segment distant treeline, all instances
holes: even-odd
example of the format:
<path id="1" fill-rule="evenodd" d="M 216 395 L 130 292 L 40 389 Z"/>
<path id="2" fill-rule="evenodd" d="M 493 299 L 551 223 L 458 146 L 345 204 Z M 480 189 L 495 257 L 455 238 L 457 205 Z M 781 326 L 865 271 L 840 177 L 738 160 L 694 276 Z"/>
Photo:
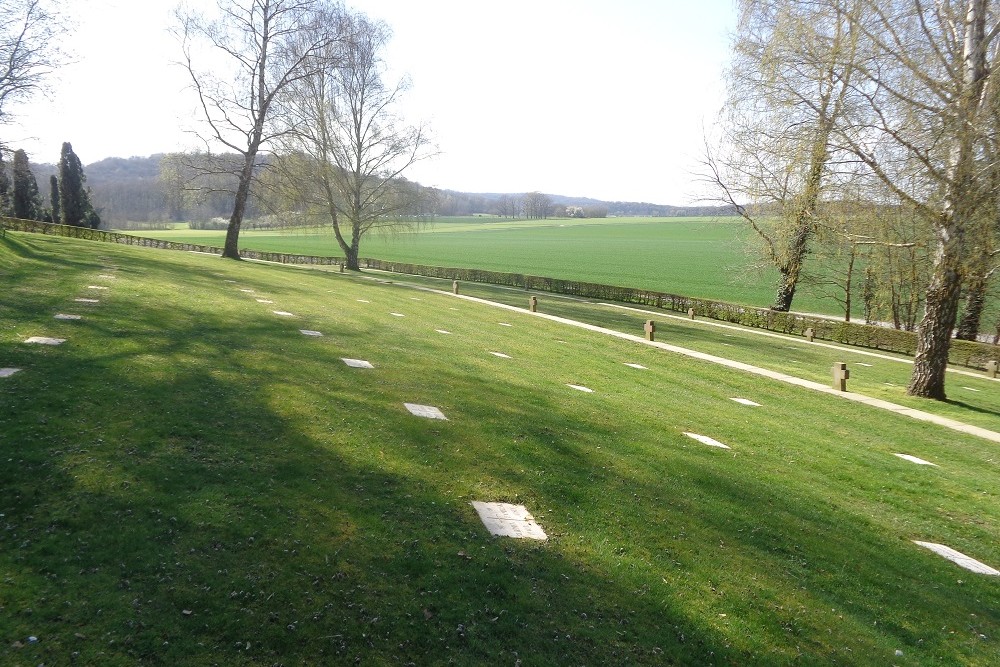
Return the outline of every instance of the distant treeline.
<path id="1" fill-rule="evenodd" d="M 148 157 L 108 158 L 86 165 L 87 184 L 91 190 L 94 207 L 100 214 L 106 228 L 153 228 L 180 221 L 200 221 L 208 225 L 213 218 L 229 219 L 232 210 L 239 156 L 186 154 L 154 154 Z M 536 193 L 470 193 L 424 188 L 427 196 L 420 199 L 431 202 L 430 210 L 422 211 L 422 215 L 457 216 L 487 215 L 514 218 L 641 216 L 661 217 L 734 215 L 734 211 L 726 207 L 708 206 L 683 207 L 637 202 L 610 202 L 593 199 Z M 266 193 L 259 193 L 248 204 L 247 218 L 260 219 L 263 225 L 269 226 L 265 220 L 275 213 Z M 191 176 L 194 164 L 212 161 L 216 167 L 210 177 L 201 172 L 197 178 Z M 32 167 L 39 174 L 55 173 L 55 165 L 37 164 Z"/>

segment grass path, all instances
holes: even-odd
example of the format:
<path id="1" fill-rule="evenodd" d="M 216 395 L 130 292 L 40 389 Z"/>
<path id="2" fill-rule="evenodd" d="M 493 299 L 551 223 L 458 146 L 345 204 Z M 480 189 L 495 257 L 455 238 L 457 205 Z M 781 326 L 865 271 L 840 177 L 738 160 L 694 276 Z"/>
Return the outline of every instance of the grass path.
<path id="1" fill-rule="evenodd" d="M 995 567 L 1000 561 L 1000 462 L 995 443 L 643 345 L 511 311 L 356 276 L 10 233 L 0 241 L 0 366 L 23 369 L 0 382 L 0 664 L 176 665 L 371 664 L 836 664 L 993 665 L 1000 661 L 1000 578 L 972 574 L 915 544 L 914 540 L 945 544 Z M 525 504 L 550 537 L 545 543 L 491 538 L 476 515 L 472 500 Z M 722 336 L 672 322 L 660 332 L 672 345 L 764 359 L 762 337 Z M 996 385 L 984 380 L 974 403 L 952 409 L 989 411 Z M 438 406 L 449 421 L 414 418 L 403 403 Z M 628 328 L 636 317 L 600 307 L 594 316 Z M 858 373 L 859 387 L 875 386 L 865 373 L 900 373 L 901 363 Z M 23 344 L 38 334 L 67 339 L 58 347 Z M 684 434 L 702 434 L 732 448 L 707 447 Z M 107 286 L 96 304 L 74 301 L 93 296 L 87 285 Z M 902 461 L 895 452 L 938 463 L 938 468 Z M 372 369 L 349 368 L 344 357 L 372 362 Z M 66 312 L 84 316 L 75 322 L 53 319 Z"/>

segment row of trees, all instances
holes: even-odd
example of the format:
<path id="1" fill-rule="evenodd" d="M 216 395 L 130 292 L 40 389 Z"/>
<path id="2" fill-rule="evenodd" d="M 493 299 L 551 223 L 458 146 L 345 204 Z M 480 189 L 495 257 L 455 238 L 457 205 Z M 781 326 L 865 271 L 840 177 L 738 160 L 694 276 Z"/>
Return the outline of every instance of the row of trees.
<path id="1" fill-rule="evenodd" d="M 55 173 L 49 177 L 49 202 L 44 203 L 26 152 L 21 149 L 14 151 L 10 174 L 7 170 L 2 148 L 0 148 L 0 214 L 17 218 L 96 228 L 100 225 L 100 217 L 92 204 L 82 164 L 69 142 L 62 144 L 61 156 L 58 165 L 58 177 Z"/>
<path id="2" fill-rule="evenodd" d="M 845 300 L 857 273 L 864 276 L 861 299 L 873 310 L 889 309 L 895 322 L 911 321 L 922 303 L 914 370 L 908 389 L 909 394 L 945 399 L 944 377 L 950 341 L 965 294 L 964 333 L 976 330 L 1000 246 L 1000 82 L 994 73 L 1000 62 L 1000 19 L 997 3 L 986 0 L 923 2 L 916 0 L 743 0 L 728 80 L 729 96 L 721 121 L 722 138 L 707 154 L 708 175 L 723 200 L 736 208 L 761 241 L 765 257 L 780 275 L 774 308 L 787 311 L 810 264 L 816 258 L 840 264 Z"/>

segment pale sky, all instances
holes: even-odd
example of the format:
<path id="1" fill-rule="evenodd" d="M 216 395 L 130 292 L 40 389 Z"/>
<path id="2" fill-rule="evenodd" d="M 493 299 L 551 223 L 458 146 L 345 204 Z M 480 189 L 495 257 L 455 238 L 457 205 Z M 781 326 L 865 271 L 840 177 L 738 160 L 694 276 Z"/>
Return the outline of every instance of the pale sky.
<path id="1" fill-rule="evenodd" d="M 386 59 L 397 75 L 407 73 L 413 82 L 404 107 L 407 119 L 428 123 L 441 154 L 414 167 L 407 176 L 425 185 L 470 192 L 523 192 L 535 190 L 553 194 L 680 205 L 695 203 L 700 189 L 695 179 L 706 130 L 712 125 L 722 101 L 721 75 L 729 56 L 729 36 L 735 25 L 735 0 L 428 0 L 356 0 L 347 4 L 391 25 L 393 37 Z M 70 141 L 85 165 L 106 157 L 141 156 L 196 147 L 188 133 L 197 120 L 194 94 L 178 61 L 181 47 L 167 31 L 177 0 L 79 0 L 64 3 L 75 27 L 69 46 L 76 58 L 51 80 L 52 95 L 15 108 L 19 123 L 0 128 L 8 145 L 26 150 L 34 162 L 57 162 L 62 141 Z M 189 0 L 196 6 L 213 0 Z"/>

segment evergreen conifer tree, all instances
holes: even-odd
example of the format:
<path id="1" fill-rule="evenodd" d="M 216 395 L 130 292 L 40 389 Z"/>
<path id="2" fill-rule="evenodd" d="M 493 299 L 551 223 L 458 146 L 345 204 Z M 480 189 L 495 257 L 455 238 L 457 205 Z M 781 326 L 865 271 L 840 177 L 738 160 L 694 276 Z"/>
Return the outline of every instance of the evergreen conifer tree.
<path id="1" fill-rule="evenodd" d="M 31 171 L 27 154 L 22 148 L 14 152 L 13 167 L 13 176 L 12 217 L 30 220 L 37 220 L 41 218 L 41 211 L 42 207 L 36 180 Z"/>
<path id="2" fill-rule="evenodd" d="M 3 151 L 0 149 L 0 216 L 7 216 L 10 212 L 10 180 L 7 173 L 6 164 L 3 159 Z"/>
<path id="3" fill-rule="evenodd" d="M 70 143 L 65 141 L 62 145 L 61 155 L 58 167 L 59 194 L 61 215 L 61 222 L 66 225 L 83 226 L 91 226 L 89 219 L 90 208 L 89 199 L 84 188 L 85 178 L 81 161 L 74 152 Z"/>
<path id="4" fill-rule="evenodd" d="M 61 210 L 59 187 L 58 179 L 56 175 L 50 175 L 50 201 L 52 222 L 57 223 L 61 222 L 60 210 Z"/>

